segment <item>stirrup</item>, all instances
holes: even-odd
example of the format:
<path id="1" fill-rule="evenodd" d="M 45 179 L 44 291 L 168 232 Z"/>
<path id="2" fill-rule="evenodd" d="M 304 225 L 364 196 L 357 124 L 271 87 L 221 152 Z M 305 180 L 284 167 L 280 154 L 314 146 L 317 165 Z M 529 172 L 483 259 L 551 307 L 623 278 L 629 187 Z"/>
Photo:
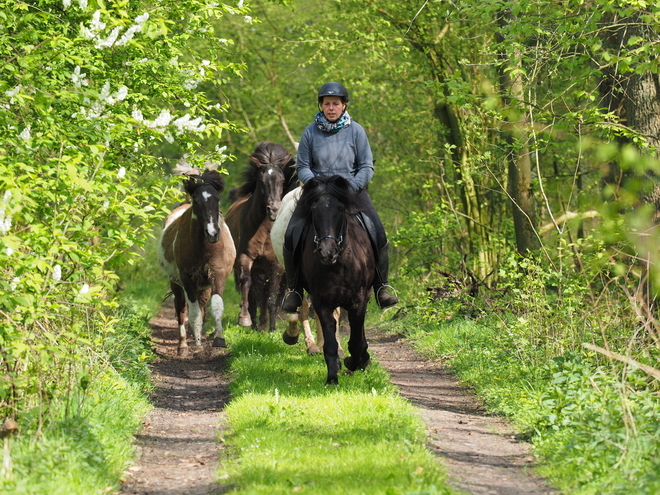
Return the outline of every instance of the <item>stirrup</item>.
<path id="1" fill-rule="evenodd" d="M 382 284 L 376 291 L 375 297 L 377 305 L 381 309 L 386 309 L 395 305 L 399 302 L 397 293 L 395 289 L 391 286 L 387 284 Z M 394 294 L 389 294 L 394 300 L 381 306 L 380 295 L 380 291 L 383 289 L 391 289 Z"/>
<path id="2" fill-rule="evenodd" d="M 285 295 L 282 304 L 282 311 L 289 313 L 299 313 L 298 309 L 302 304 L 302 296 L 297 290 L 293 289 L 289 289 Z M 295 307 L 292 305 L 297 302 Z M 297 300 L 293 298 L 297 298 Z"/>

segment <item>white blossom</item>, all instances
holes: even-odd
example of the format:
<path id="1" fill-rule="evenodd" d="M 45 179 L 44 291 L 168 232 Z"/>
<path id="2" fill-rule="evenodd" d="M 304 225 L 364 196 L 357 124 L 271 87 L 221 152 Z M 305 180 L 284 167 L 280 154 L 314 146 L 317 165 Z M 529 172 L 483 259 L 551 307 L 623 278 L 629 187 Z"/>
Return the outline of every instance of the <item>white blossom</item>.
<path id="1" fill-rule="evenodd" d="M 115 27 L 107 38 L 103 39 L 99 37 L 96 41 L 95 47 L 98 49 L 108 48 L 112 46 L 116 41 L 118 36 L 121 29 L 120 27 Z"/>
<path id="2" fill-rule="evenodd" d="M 141 25 L 131 25 L 128 29 L 116 43 L 116 46 L 123 46 L 127 44 L 133 37 L 135 33 L 141 31 L 142 27 Z"/>
<path id="3" fill-rule="evenodd" d="M 138 109 L 134 109 L 132 112 L 132 118 L 136 120 L 142 122 L 144 119 L 142 112 Z"/>
<path id="4" fill-rule="evenodd" d="M 166 108 L 164 109 L 155 120 L 151 123 L 146 124 L 150 127 L 157 128 L 163 128 L 167 126 L 171 121 L 173 117 Z"/>
<path id="5" fill-rule="evenodd" d="M 170 59 L 169 63 L 172 65 L 178 65 L 178 59 L 175 57 L 174 57 Z"/>
<path id="6" fill-rule="evenodd" d="M 10 98 L 10 103 L 14 103 L 14 97 L 17 96 L 20 91 L 22 85 L 18 85 L 13 88 L 13 89 L 5 91 L 5 95 Z"/>
<path id="7" fill-rule="evenodd" d="M 73 73 L 71 77 L 74 84 L 74 86 L 79 88 L 83 86 L 88 86 L 88 82 L 85 78 L 87 74 L 85 73 L 81 73 L 81 68 L 80 66 L 76 66 Z"/>
<path id="8" fill-rule="evenodd" d="M 125 177 L 126 173 L 126 168 L 122 166 L 118 171 L 117 176 L 118 179 L 122 179 Z"/>
<path id="9" fill-rule="evenodd" d="M 135 23 L 139 25 L 143 24 L 149 18 L 149 14 L 150 13 L 146 12 L 141 15 L 135 18 Z"/>
<path id="10" fill-rule="evenodd" d="M 102 205 L 103 210 L 108 208 L 110 203 L 109 204 L 109 200 L 105 200 Z"/>
<path id="11" fill-rule="evenodd" d="M 11 247 L 6 247 L 5 252 L 8 257 L 11 257 L 13 255 L 14 251 Z"/>
<path id="12" fill-rule="evenodd" d="M 185 114 L 184 116 L 179 118 L 174 121 L 173 124 L 177 129 L 177 134 L 181 134 L 183 132 L 187 130 L 195 132 L 201 132 L 205 129 L 205 125 L 201 123 L 203 122 L 201 116 L 191 120 L 190 114 Z"/>
<path id="13" fill-rule="evenodd" d="M 71 0 L 63 0 L 62 3 L 63 3 L 63 7 L 64 9 L 68 9 L 68 6 L 69 8 L 71 4 Z"/>
<path id="14" fill-rule="evenodd" d="M 88 28 L 83 26 L 81 31 L 84 38 L 88 40 L 92 40 L 97 36 L 99 32 L 106 28 L 106 24 L 100 21 L 100 17 L 101 13 L 99 9 L 93 13 L 92 19 Z"/>
<path id="15" fill-rule="evenodd" d="M 139 150 L 139 145 L 136 141 L 133 146 L 133 149 L 136 154 Z"/>
<path id="16" fill-rule="evenodd" d="M 198 85 L 202 80 L 191 79 L 187 79 L 183 84 L 184 88 L 190 90 L 196 89 Z"/>
<path id="17" fill-rule="evenodd" d="M 227 43 L 228 41 L 229 40 L 222 38 L 220 38 L 216 41 L 223 43 Z"/>
<path id="18" fill-rule="evenodd" d="M 173 136 L 168 132 L 165 132 L 163 136 L 166 141 L 171 144 L 175 143 L 173 142 L 175 141 Z"/>
<path id="19" fill-rule="evenodd" d="M 12 279 L 10 286 L 11 290 L 14 291 L 17 287 L 20 282 L 20 277 L 16 277 Z"/>
<path id="20" fill-rule="evenodd" d="M 114 98 L 118 101 L 122 101 L 127 97 L 128 93 L 128 88 L 125 86 L 121 86 L 118 91 L 114 94 Z"/>
<path id="21" fill-rule="evenodd" d="M 203 60 L 202 59 L 201 64 L 205 66 L 209 66 L 211 62 L 208 60 Z"/>
<path id="22" fill-rule="evenodd" d="M 245 0 L 239 0 L 237 7 L 239 8 L 239 9 L 243 7 L 244 1 Z"/>
<path id="23" fill-rule="evenodd" d="M 89 285 L 86 282 L 81 288 L 79 292 L 79 295 L 83 295 L 88 293 L 90 289 Z"/>
<path id="24" fill-rule="evenodd" d="M 88 0 L 78 0 L 79 6 L 82 10 L 86 9 L 88 5 Z"/>
<path id="25" fill-rule="evenodd" d="M 52 279 L 56 281 L 60 281 L 62 277 L 61 265 L 57 264 L 53 267 L 52 278 Z"/>
<path id="26" fill-rule="evenodd" d="M 26 141 L 29 141 L 31 138 L 31 126 L 29 125 L 27 125 L 19 135 L 20 138 Z"/>
<path id="27" fill-rule="evenodd" d="M 227 146 L 218 147 L 220 146 L 218 145 L 216 145 L 215 151 L 220 154 L 224 153 L 225 150 L 226 152 Z"/>
<path id="28" fill-rule="evenodd" d="M 252 17 L 248 15 L 247 14 L 244 18 L 244 19 L 246 23 L 250 23 L 252 21 Z"/>

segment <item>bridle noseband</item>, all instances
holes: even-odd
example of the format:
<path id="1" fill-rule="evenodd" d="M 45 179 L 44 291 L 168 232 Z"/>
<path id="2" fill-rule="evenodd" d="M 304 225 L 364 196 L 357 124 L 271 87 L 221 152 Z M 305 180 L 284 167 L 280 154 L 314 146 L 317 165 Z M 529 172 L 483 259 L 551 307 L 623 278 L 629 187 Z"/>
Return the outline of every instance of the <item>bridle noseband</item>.
<path id="1" fill-rule="evenodd" d="M 318 236 L 316 226 L 314 220 L 314 211 L 312 211 L 311 221 L 314 232 L 314 236 L 313 240 L 316 247 L 314 253 L 318 251 L 320 242 L 326 239 L 330 239 L 334 240 L 337 244 L 338 254 L 342 254 L 344 247 L 344 238 L 346 231 L 346 213 L 342 217 L 342 224 L 340 228 L 338 237 L 331 235 L 327 235 L 320 237 Z"/>

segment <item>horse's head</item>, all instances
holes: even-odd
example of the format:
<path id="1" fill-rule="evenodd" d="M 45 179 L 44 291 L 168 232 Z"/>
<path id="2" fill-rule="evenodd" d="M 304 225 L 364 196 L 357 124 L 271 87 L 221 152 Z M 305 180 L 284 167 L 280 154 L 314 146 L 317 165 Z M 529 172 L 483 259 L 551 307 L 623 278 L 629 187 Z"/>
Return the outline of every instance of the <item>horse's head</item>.
<path id="1" fill-rule="evenodd" d="M 271 221 L 274 221 L 281 205 L 281 201 L 284 194 L 284 189 L 285 177 L 283 172 L 278 166 L 270 164 L 261 164 L 258 168 L 257 179 L 258 183 L 257 190 L 261 197 L 266 210 L 266 214 Z"/>
<path id="2" fill-rule="evenodd" d="M 250 156 L 250 165 L 244 174 L 245 182 L 239 192 L 242 197 L 253 193 L 265 209 L 266 214 L 270 220 L 275 220 L 276 216 L 281 204 L 281 199 L 294 181 L 295 171 L 295 161 L 282 145 L 266 141 L 258 144 L 254 151 Z"/>
<path id="3" fill-rule="evenodd" d="M 219 240 L 220 234 L 220 209 L 219 205 L 220 195 L 224 189 L 224 181 L 221 175 L 216 171 L 206 171 L 200 176 L 191 177 L 185 184 L 186 191 L 191 197 L 193 216 L 201 225 L 206 239 L 209 243 L 215 243 Z"/>
<path id="4" fill-rule="evenodd" d="M 343 250 L 347 232 L 347 206 L 352 206 L 352 199 L 354 195 L 347 180 L 339 176 L 335 176 L 327 178 L 313 178 L 305 184 L 302 200 L 305 210 L 310 212 L 311 225 L 314 235 L 315 251 L 324 265 L 331 265 L 336 263 Z"/>

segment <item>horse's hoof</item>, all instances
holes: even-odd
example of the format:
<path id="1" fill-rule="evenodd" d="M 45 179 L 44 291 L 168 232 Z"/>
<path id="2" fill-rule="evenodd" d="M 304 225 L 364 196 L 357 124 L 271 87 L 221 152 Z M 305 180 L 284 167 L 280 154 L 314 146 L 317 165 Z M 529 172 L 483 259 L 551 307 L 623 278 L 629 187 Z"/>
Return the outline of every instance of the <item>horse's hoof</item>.
<path id="1" fill-rule="evenodd" d="M 252 321 L 250 317 L 249 316 L 247 317 L 239 317 L 238 321 L 238 325 L 244 327 L 251 327 L 252 325 Z"/>
<path id="2" fill-rule="evenodd" d="M 293 345 L 297 344 L 299 339 L 299 334 L 294 337 L 289 336 L 285 331 L 282 336 L 283 338 L 284 343 L 288 344 L 289 345 Z"/>
<path id="3" fill-rule="evenodd" d="M 311 345 L 307 350 L 308 355 L 316 355 L 320 353 L 322 353 L 321 352 L 320 348 L 316 345 Z"/>
<path id="4" fill-rule="evenodd" d="M 177 351 L 177 355 L 180 357 L 187 357 L 188 355 L 188 347 L 179 347 Z"/>
<path id="5" fill-rule="evenodd" d="M 326 381 L 325 385 L 328 386 L 338 386 L 338 378 L 336 377 L 331 378 L 329 377 Z"/>
<path id="6" fill-rule="evenodd" d="M 357 370 L 359 365 L 357 360 L 351 356 L 349 356 L 344 359 L 344 364 L 347 369 L 352 372 L 353 372 Z"/>
<path id="7" fill-rule="evenodd" d="M 353 372 L 359 369 L 363 371 L 371 362 L 369 358 L 365 361 L 361 362 L 353 357 L 349 356 L 344 359 L 344 365 L 349 371 Z"/>
<path id="8" fill-rule="evenodd" d="M 214 339 L 212 345 L 214 347 L 223 347 L 223 348 L 227 347 L 226 342 L 224 338 L 217 337 L 215 338 Z"/>

